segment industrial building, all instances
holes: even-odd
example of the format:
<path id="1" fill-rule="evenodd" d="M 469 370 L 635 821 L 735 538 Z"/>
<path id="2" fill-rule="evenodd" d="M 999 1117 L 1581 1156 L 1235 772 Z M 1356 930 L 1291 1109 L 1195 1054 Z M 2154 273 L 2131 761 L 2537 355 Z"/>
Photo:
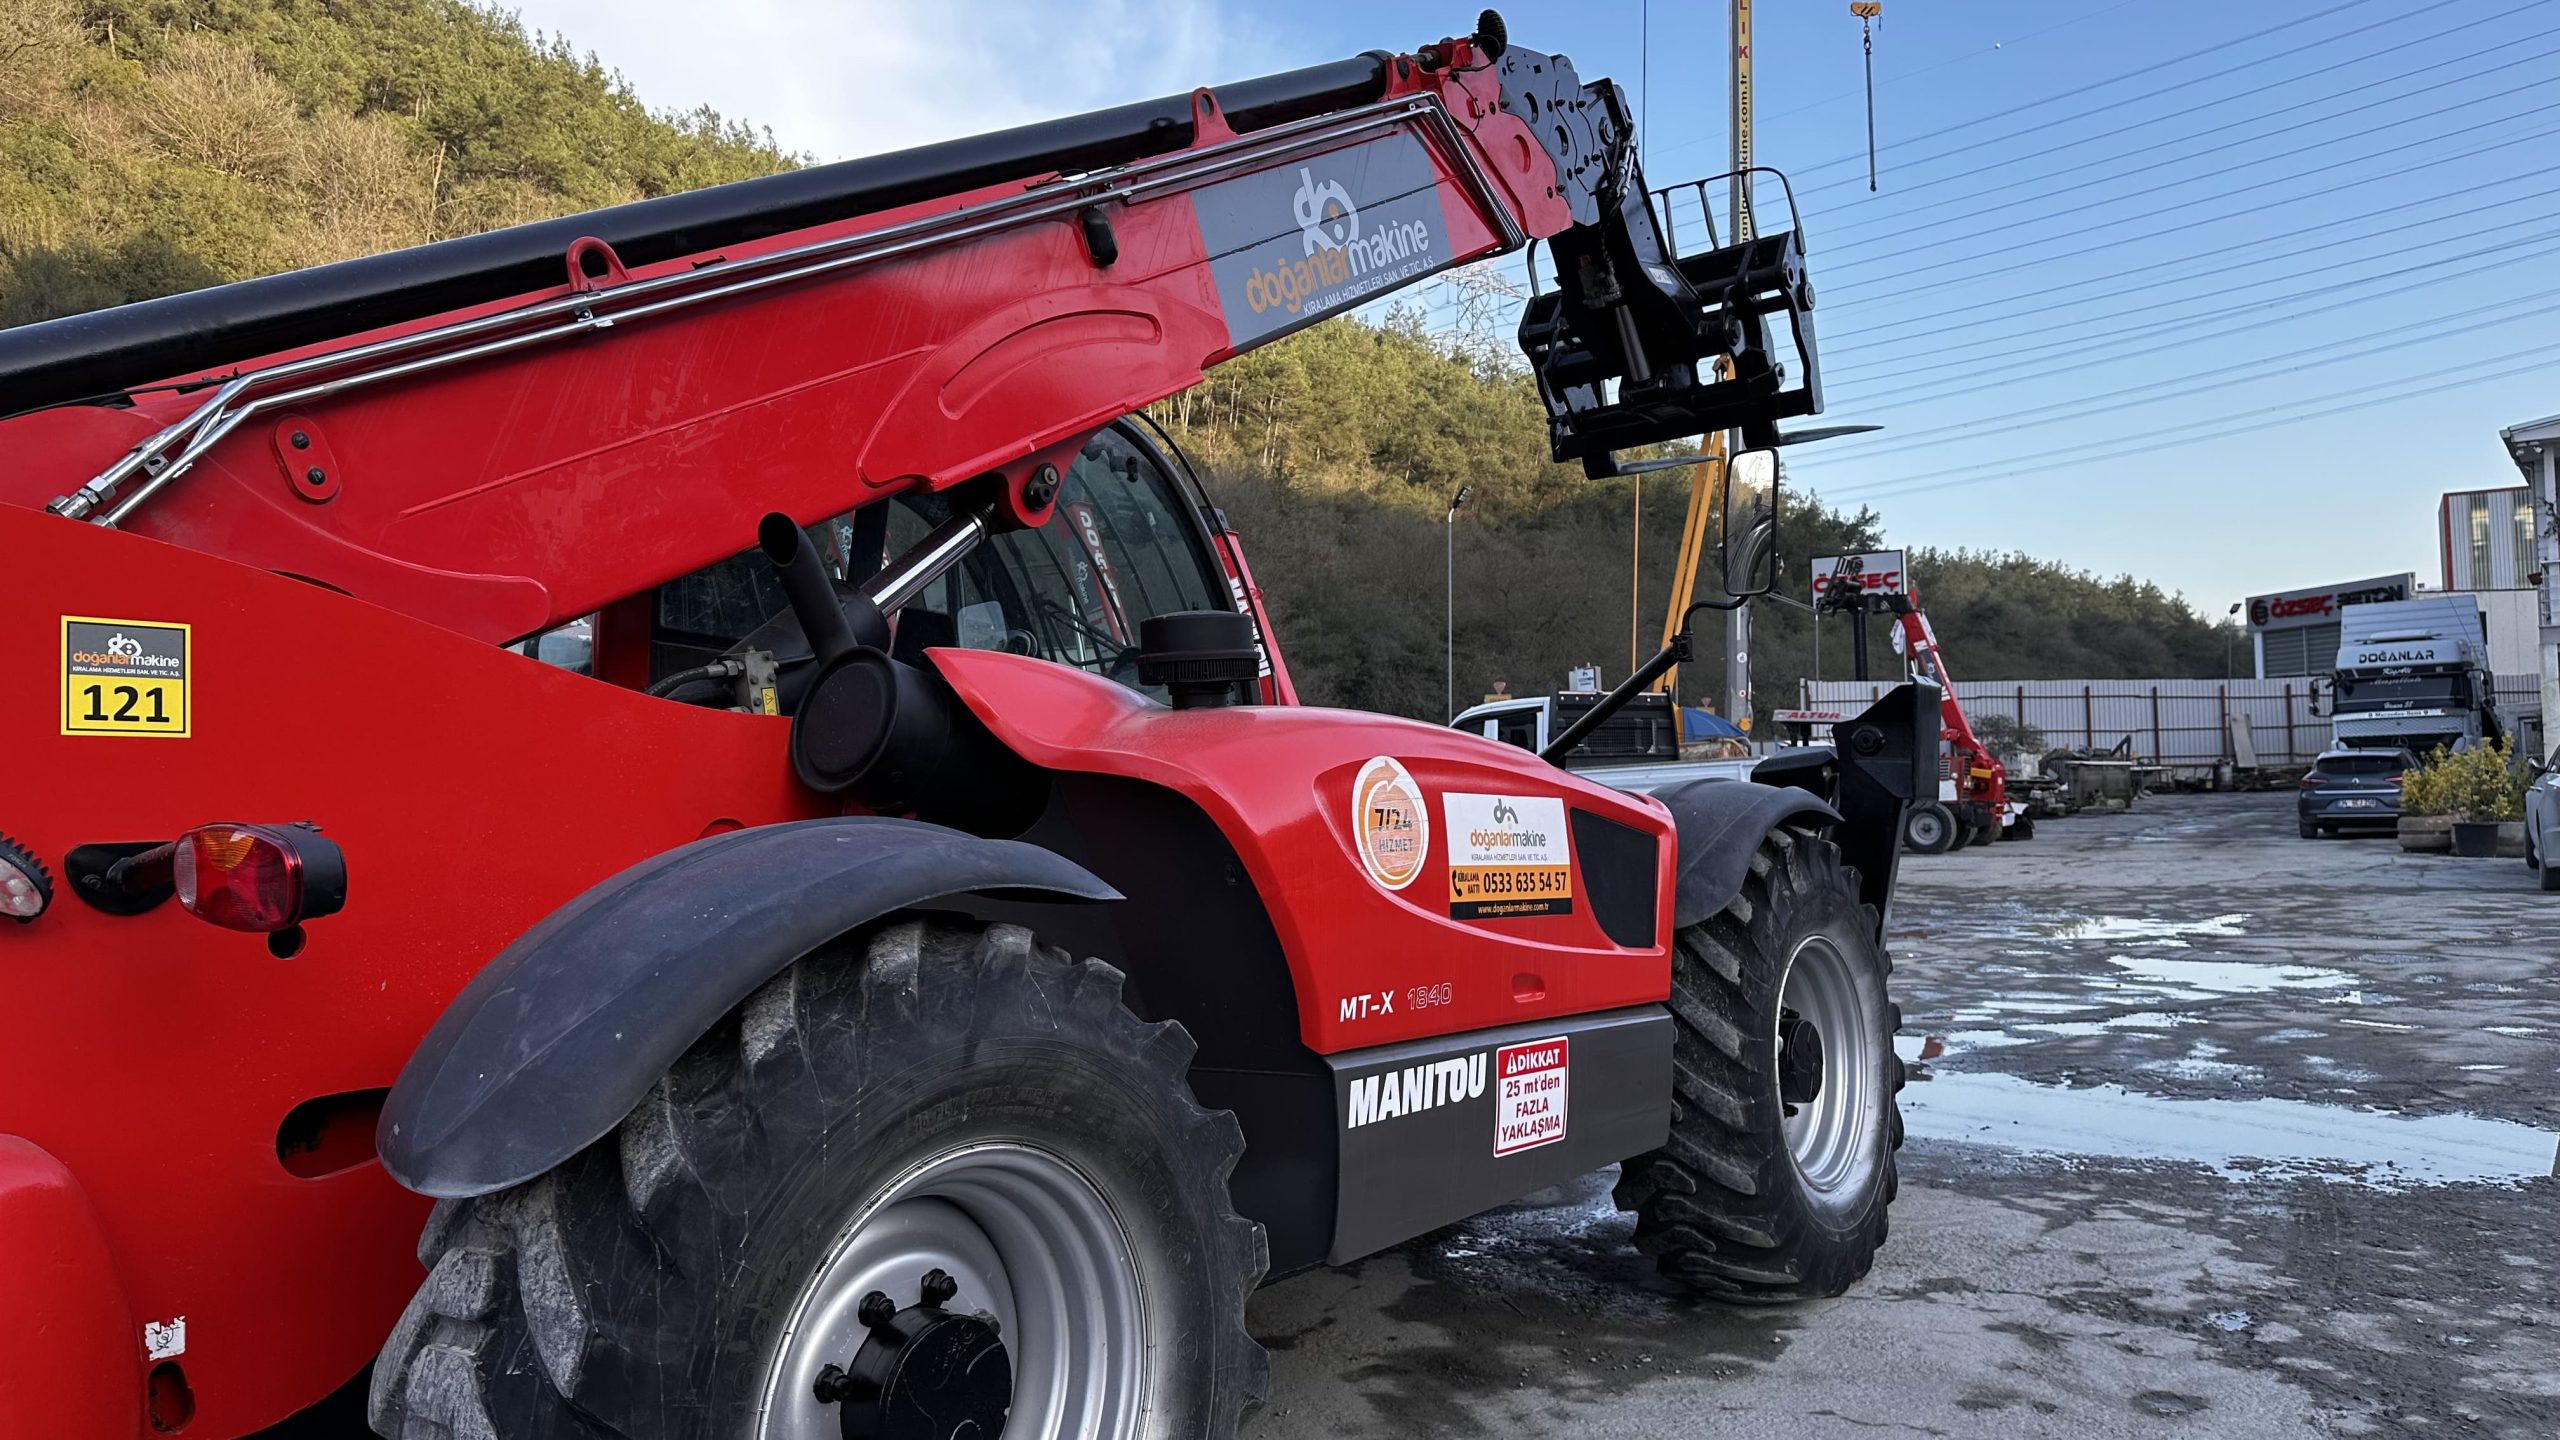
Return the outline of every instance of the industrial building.
<path id="1" fill-rule="evenodd" d="M 2510 512 L 2525 529 L 2530 548 L 2514 579 L 2522 593 L 2529 595 L 2539 673 L 2541 714 L 2560 720 L 2560 414 L 2506 428 L 2500 435 L 2524 482 L 2522 501 Z M 2545 754 L 2552 754 L 2549 730 L 2560 730 L 2556 723 L 2545 732 Z M 2493 544 L 2489 561 L 2494 568 L 2498 546 Z M 2495 528 L 2496 512 L 2492 511 L 2490 524 Z"/>

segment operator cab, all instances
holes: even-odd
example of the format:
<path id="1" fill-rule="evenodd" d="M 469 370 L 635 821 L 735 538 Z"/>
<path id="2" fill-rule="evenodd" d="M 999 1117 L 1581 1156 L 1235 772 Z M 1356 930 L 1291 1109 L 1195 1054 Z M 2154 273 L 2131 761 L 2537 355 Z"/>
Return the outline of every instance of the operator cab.
<path id="1" fill-rule="evenodd" d="M 892 659 L 919 666 L 936 646 L 998 650 L 1082 668 L 1165 701 L 1168 688 L 1140 677 L 1141 627 L 1150 618 L 1177 613 L 1239 610 L 1196 488 L 1137 425 L 1124 419 L 1098 431 L 1063 475 L 1052 521 L 1037 528 L 995 532 L 889 615 Z M 751 549 L 657 587 L 651 616 L 650 685 L 675 698 L 713 706 L 737 703 L 730 677 L 680 678 L 752 646 L 769 648 L 786 668 L 810 654 L 791 611 L 781 572 L 760 548 Z M 899 495 L 806 527 L 805 534 L 830 579 L 844 586 L 859 585 L 955 516 L 948 493 Z"/>

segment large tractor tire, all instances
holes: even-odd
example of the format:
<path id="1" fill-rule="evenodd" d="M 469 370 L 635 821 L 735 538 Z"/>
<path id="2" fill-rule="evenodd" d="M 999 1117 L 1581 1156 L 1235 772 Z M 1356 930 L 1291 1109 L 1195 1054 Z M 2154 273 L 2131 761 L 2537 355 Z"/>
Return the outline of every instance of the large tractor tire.
<path id="1" fill-rule="evenodd" d="M 819 953 L 778 975 L 687 1053 L 614 1133 L 548 1174 L 495 1195 L 438 1204 L 419 1247 L 430 1276 L 397 1325 L 374 1375 L 370 1419 L 380 1434 L 402 1440 L 831 1440 L 847 1437 L 1169 1440 L 1230 1436 L 1267 1381 L 1268 1357 L 1243 1329 L 1244 1304 L 1267 1266 L 1261 1228 L 1233 1213 L 1226 1180 L 1243 1147 L 1234 1117 L 1195 1104 L 1185 1078 L 1194 1044 L 1176 1023 L 1147 1024 L 1122 1005 L 1120 972 L 1036 943 L 1026 930 L 900 918 Z"/>
<path id="2" fill-rule="evenodd" d="M 1904 816 L 1904 845 L 1911 853 L 1931 855 L 1945 853 L 1956 843 L 1959 827 L 1952 812 L 1942 802 L 1923 801 L 1907 807 Z"/>
<path id="3" fill-rule="evenodd" d="M 1764 1303 L 1838 1295 L 1867 1273 L 1886 1234 L 1903 1126 L 1895 1098 L 1905 1076 L 1891 1039 L 1902 1023 L 1886 992 L 1889 963 L 1876 938 L 1876 918 L 1830 839 L 1785 828 L 1766 837 L 1733 904 L 1676 935 L 1671 1006 L 1675 1023 L 1674 1118 L 1665 1148 L 1626 1162 L 1614 1198 L 1637 1216 L 1636 1242 L 1668 1276 L 1705 1295 L 1730 1301 Z"/>

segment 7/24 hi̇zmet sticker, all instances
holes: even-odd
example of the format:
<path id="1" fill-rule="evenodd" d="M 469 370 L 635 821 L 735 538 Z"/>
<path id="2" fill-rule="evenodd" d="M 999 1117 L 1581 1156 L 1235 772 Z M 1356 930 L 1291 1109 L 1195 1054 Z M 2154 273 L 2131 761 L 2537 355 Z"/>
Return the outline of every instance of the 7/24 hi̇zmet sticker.
<path id="1" fill-rule="evenodd" d="M 62 734 L 80 735 L 186 737 L 191 731 L 189 698 L 191 625 L 183 623 L 64 615 L 63 624 Z"/>
<path id="2" fill-rule="evenodd" d="M 1420 874 L 1429 849 L 1430 823 L 1420 787 L 1405 767 L 1391 757 L 1377 756 L 1363 765 L 1353 781 L 1350 817 L 1353 837 L 1364 868 L 1375 884 L 1390 891 L 1403 890 Z"/>

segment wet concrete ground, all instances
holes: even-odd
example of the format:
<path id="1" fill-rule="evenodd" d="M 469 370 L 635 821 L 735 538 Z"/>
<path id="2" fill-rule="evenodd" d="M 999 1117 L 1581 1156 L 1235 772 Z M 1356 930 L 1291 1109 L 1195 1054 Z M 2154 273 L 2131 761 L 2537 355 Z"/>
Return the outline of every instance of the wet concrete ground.
<path id="1" fill-rule="evenodd" d="M 2049 822 L 2033 842 L 1908 861 L 1894 931 L 1909 1130 L 1893 1236 L 1869 1280 L 1842 1300 L 1743 1313 L 1694 1303 L 1656 1282 L 1608 1200 L 1609 1171 L 1338 1271 L 1293 1276 L 1256 1297 L 1251 1321 L 1274 1358 L 1272 1402 L 1245 1427 L 1254 1440 L 1404 1436 L 2062 1437 L 2424 1435 L 2560 1437 L 2560 899 L 2538 893 L 2522 863 L 2403 855 L 2390 840 L 2297 840 L 2290 795 L 2159 797 L 2124 815 Z"/>

